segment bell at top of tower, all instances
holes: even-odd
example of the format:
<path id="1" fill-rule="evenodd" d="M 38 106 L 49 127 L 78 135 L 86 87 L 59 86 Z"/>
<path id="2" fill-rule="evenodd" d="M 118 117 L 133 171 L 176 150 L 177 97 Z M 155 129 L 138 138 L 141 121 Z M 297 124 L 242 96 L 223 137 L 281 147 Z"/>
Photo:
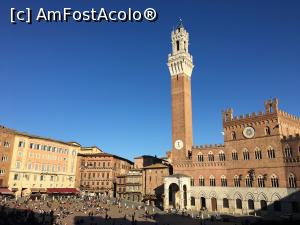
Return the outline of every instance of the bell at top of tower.
<path id="1" fill-rule="evenodd" d="M 189 34 L 185 29 L 183 25 L 182 21 L 181 19 L 175 30 L 173 30 L 171 34 L 172 46 L 172 52 L 168 57 L 168 65 L 171 76 L 182 74 L 184 74 L 190 77 L 191 76 L 194 65 L 193 64 L 193 59 L 191 55 L 189 53 Z"/>

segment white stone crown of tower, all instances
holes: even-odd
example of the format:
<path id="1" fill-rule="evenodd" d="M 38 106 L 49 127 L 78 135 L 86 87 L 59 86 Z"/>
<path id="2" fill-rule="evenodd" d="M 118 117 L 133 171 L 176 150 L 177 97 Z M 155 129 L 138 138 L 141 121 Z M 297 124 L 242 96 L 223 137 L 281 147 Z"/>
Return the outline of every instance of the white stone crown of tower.
<path id="1" fill-rule="evenodd" d="M 177 76 L 175 75 L 185 74 L 190 78 L 194 67 L 193 60 L 193 58 L 189 53 L 188 49 L 189 45 L 189 34 L 185 29 L 182 24 L 182 22 L 180 22 L 176 29 L 172 31 L 171 35 L 172 43 L 172 53 L 168 55 L 168 63 L 167 63 L 171 76 Z"/>

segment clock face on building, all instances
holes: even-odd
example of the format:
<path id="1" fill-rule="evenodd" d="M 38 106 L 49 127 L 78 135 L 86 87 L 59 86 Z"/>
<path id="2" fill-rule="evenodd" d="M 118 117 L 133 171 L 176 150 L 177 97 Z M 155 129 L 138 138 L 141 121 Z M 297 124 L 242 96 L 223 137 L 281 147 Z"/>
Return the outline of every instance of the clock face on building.
<path id="1" fill-rule="evenodd" d="M 183 148 L 183 141 L 181 140 L 176 140 L 174 143 L 174 145 L 175 149 L 179 150 Z"/>
<path id="2" fill-rule="evenodd" d="M 255 131 L 253 127 L 246 127 L 243 131 L 243 135 L 247 138 L 253 138 L 255 134 Z"/>

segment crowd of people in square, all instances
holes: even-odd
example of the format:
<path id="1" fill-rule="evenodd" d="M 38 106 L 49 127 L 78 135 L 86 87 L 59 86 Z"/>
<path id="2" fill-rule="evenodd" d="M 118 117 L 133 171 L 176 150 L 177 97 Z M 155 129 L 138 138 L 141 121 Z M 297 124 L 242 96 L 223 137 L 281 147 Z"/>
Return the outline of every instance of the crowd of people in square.
<path id="1" fill-rule="evenodd" d="M 53 197 L 18 198 L 20 199 L 4 197 L 0 200 L 0 225 L 15 225 L 19 224 L 42 225 L 69 225 L 74 224 L 78 225 L 82 224 L 95 225 L 105 224 L 110 225 L 137 225 L 144 221 L 155 224 L 159 224 L 155 220 L 157 216 L 158 210 L 157 208 L 143 204 L 139 204 L 139 205 L 127 203 L 116 199 L 112 199 L 108 197 L 88 197 L 70 196 L 66 197 L 58 196 L 51 196 Z M 168 224 L 161 224 L 164 225 L 170 225 Z"/>

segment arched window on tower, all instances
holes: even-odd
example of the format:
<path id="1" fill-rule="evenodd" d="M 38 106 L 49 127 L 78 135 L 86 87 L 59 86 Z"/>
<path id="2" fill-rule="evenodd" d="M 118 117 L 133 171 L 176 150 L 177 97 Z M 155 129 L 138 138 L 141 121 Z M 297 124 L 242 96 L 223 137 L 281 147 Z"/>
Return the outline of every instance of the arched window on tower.
<path id="1" fill-rule="evenodd" d="M 274 159 L 275 157 L 275 150 L 270 146 L 267 151 L 268 153 L 269 160 L 270 159 Z"/>
<path id="2" fill-rule="evenodd" d="M 232 131 L 231 136 L 232 140 L 236 140 L 236 132 L 234 131 Z"/>
<path id="3" fill-rule="evenodd" d="M 288 145 L 290 144 L 286 144 L 284 150 L 284 156 L 288 158 L 291 158 L 292 156 L 292 150 L 290 146 Z"/>
<path id="4" fill-rule="evenodd" d="M 271 136 L 271 130 L 269 126 L 266 126 L 265 129 L 265 135 L 269 136 L 270 134 Z"/>
<path id="5" fill-rule="evenodd" d="M 180 43 L 178 39 L 176 42 L 176 48 L 178 52 L 180 48 Z"/>
<path id="6" fill-rule="evenodd" d="M 288 179 L 288 183 L 290 188 L 296 188 L 297 187 L 296 178 L 294 174 L 290 173 Z"/>
<path id="7" fill-rule="evenodd" d="M 279 187 L 279 183 L 278 178 L 275 174 L 272 174 L 271 179 L 271 186 L 273 187 L 277 187 L 275 188 Z"/>

